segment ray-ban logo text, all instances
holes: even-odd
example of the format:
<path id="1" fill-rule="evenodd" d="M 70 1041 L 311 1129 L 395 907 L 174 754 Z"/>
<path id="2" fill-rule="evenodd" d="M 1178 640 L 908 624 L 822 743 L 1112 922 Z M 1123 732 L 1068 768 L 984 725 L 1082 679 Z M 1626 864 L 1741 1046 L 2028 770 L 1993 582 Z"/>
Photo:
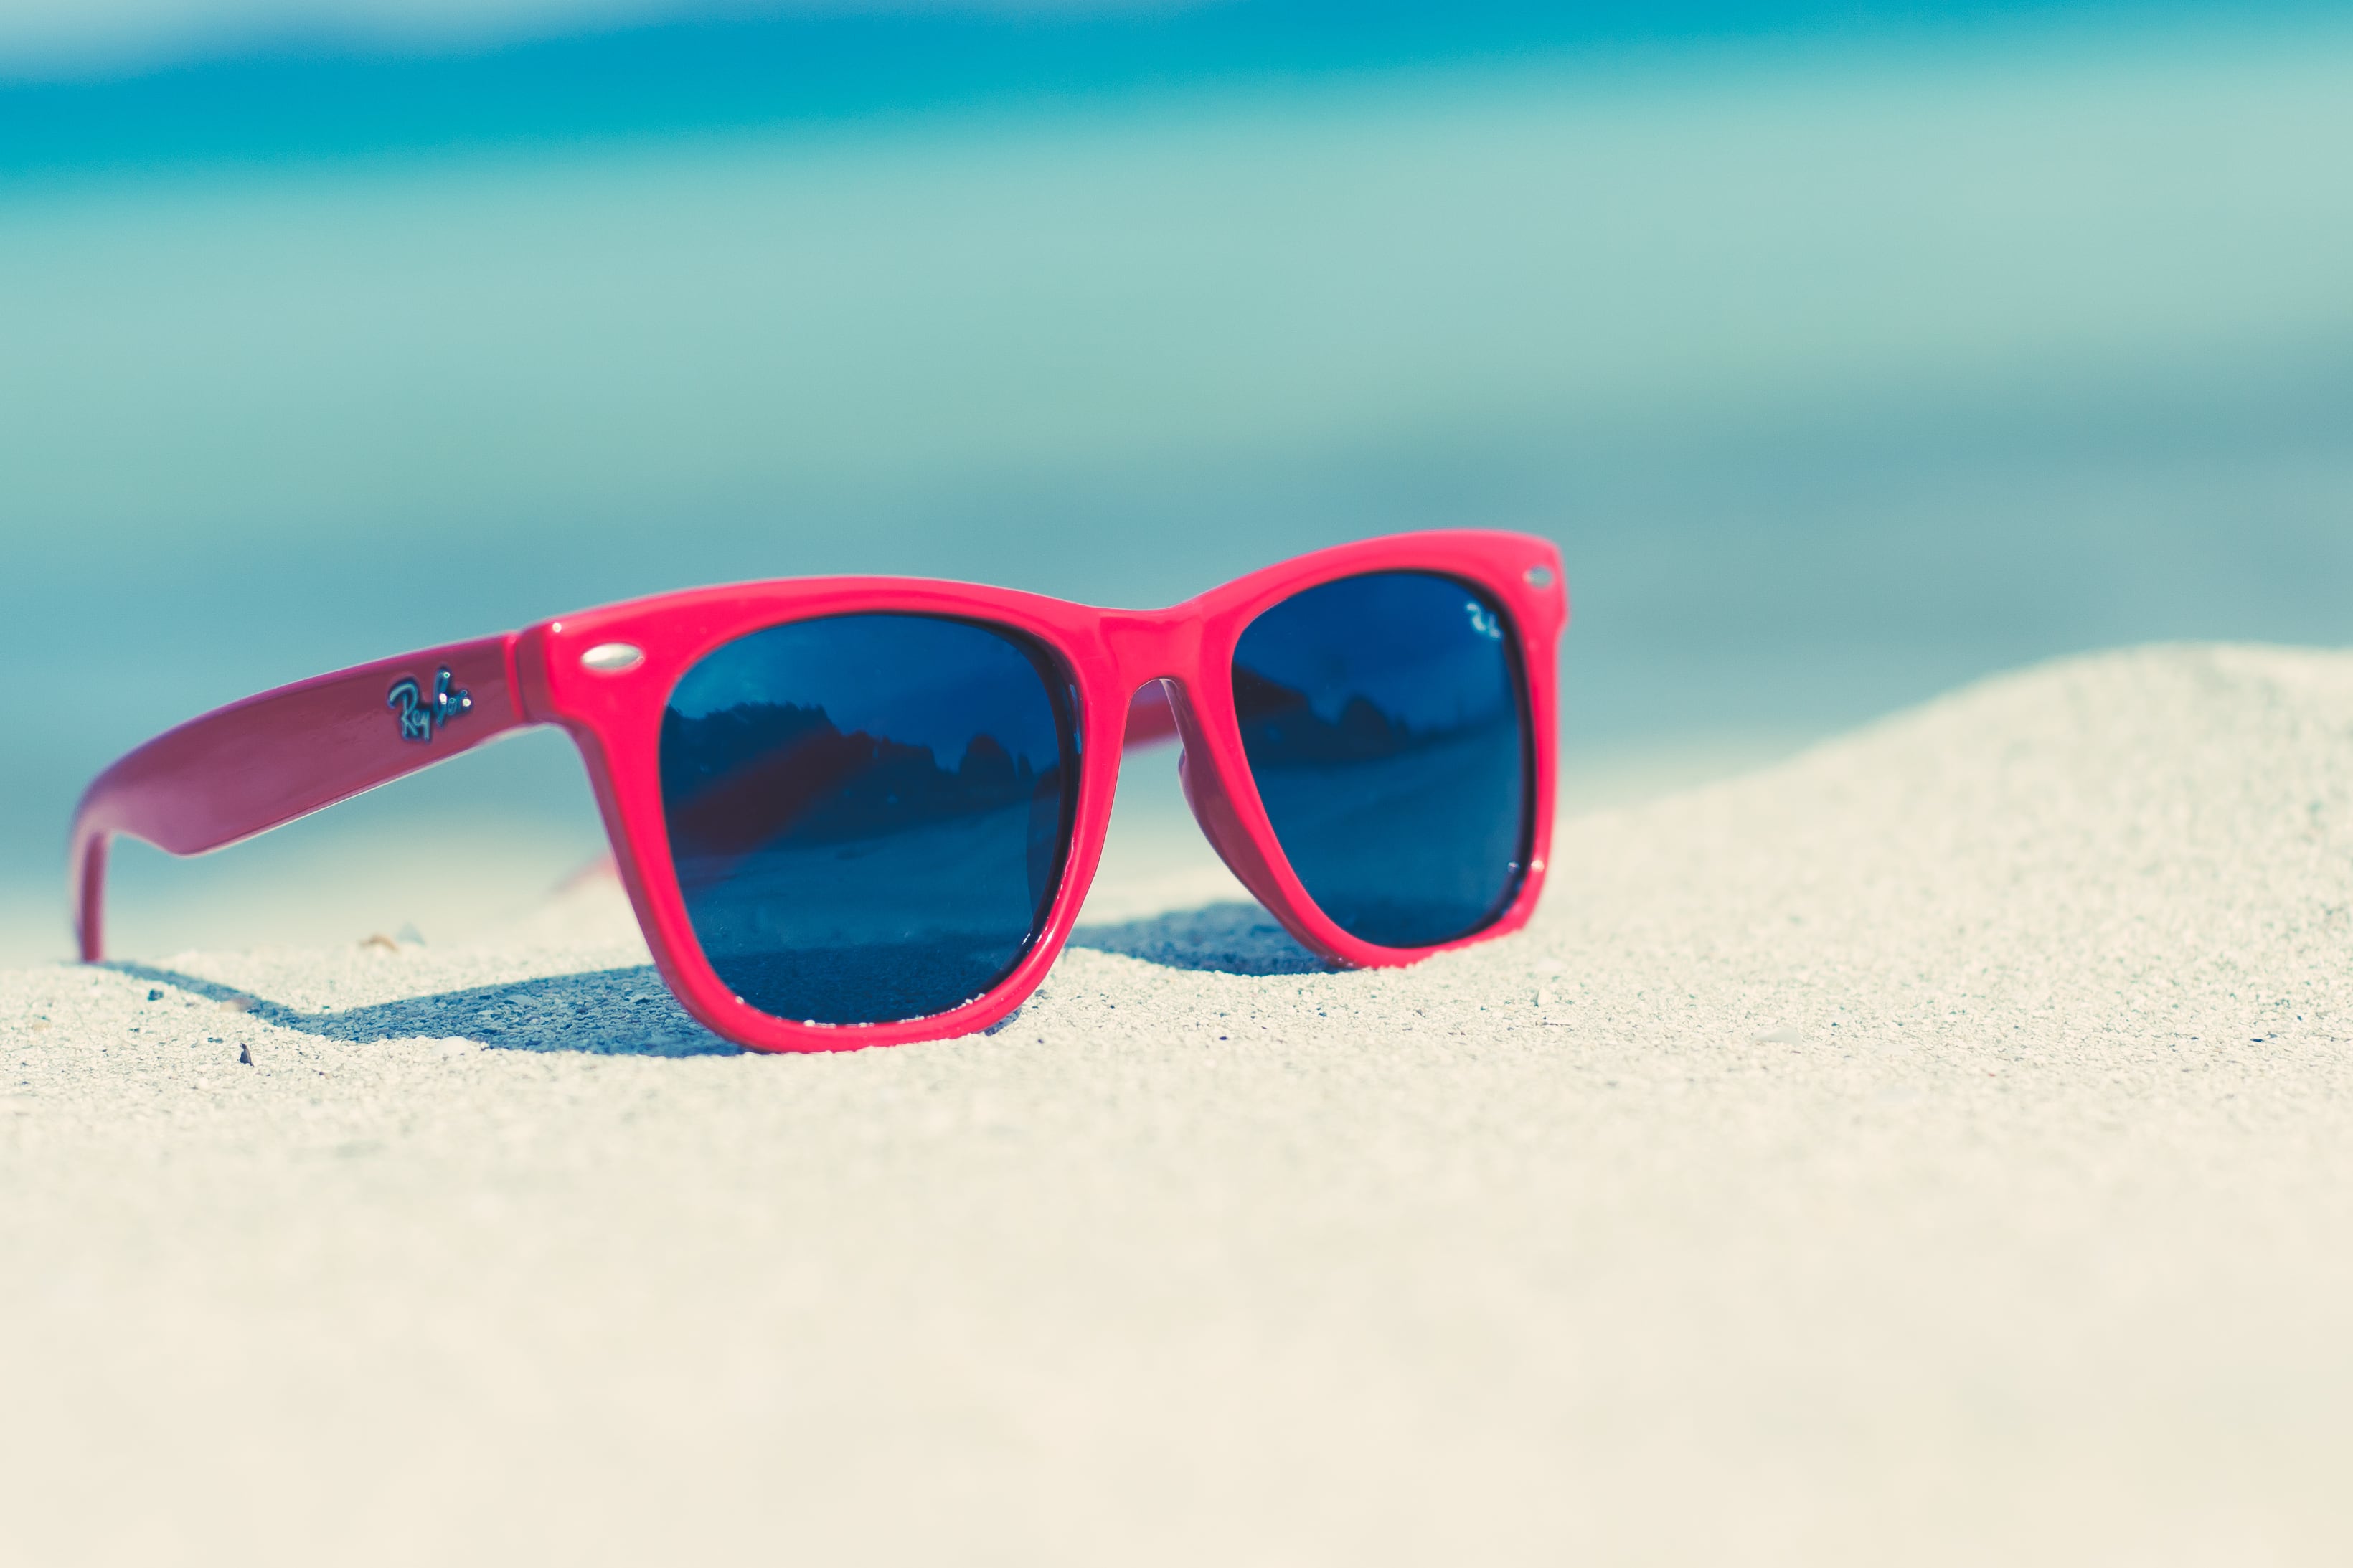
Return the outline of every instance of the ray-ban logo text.
<path id="1" fill-rule="evenodd" d="M 445 666 L 438 671 L 430 697 L 424 694 L 416 678 L 405 676 L 395 681 L 387 693 L 386 708 L 396 715 L 403 741 L 430 742 L 444 725 L 469 711 L 473 702 L 468 690 L 453 686 L 453 672 Z"/>

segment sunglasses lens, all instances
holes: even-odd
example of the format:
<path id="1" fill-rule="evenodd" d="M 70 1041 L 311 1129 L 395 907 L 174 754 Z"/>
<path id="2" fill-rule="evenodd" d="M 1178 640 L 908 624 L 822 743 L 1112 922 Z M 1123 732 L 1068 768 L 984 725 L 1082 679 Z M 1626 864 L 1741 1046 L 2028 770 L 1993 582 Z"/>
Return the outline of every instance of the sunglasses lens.
<path id="1" fill-rule="evenodd" d="M 1289 863 L 1317 906 L 1347 933 L 1378 946 L 1419 947 L 1461 938 L 1493 921 L 1510 904 L 1520 881 L 1528 826 L 1528 753 L 1524 692 L 1514 642 L 1499 605 L 1476 587 L 1426 573 L 1381 573 L 1344 579 L 1304 591 L 1265 611 L 1244 630 L 1234 658 L 1234 692 L 1244 747 L 1260 795 Z"/>
<path id="2" fill-rule="evenodd" d="M 693 931 L 714 971 L 745 1003 L 772 1016 L 824 1024 L 865 1024 L 938 1015 L 986 993 L 1009 974 L 1042 929 L 1061 875 L 1078 785 L 1075 728 L 1067 685 L 1041 649 L 1014 634 L 954 619 L 911 615 L 847 615 L 764 629 L 722 646 L 688 670 L 670 698 L 659 742 L 660 781 L 672 856 Z"/>

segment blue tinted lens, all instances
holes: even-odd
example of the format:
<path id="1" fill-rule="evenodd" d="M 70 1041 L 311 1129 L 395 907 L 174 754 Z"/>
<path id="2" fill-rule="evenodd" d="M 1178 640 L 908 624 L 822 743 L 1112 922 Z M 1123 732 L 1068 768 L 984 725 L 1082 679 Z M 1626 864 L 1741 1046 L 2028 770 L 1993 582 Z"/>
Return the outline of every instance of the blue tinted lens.
<path id="1" fill-rule="evenodd" d="M 1060 878 L 1077 787 L 1075 732 L 1066 685 L 1041 650 L 1011 634 L 959 620 L 909 615 L 854 615 L 803 621 L 747 635 L 708 654 L 679 681 L 663 719 L 659 760 L 666 823 L 685 904 L 698 941 L 719 977 L 753 1007 L 781 1017 L 835 1025 L 898 1020 L 943 1013 L 987 991 L 1013 969 L 1042 927 Z"/>
<path id="2" fill-rule="evenodd" d="M 1452 579 L 1419 573 L 1383 573 L 1344 579 L 1303 592 L 1262 613 L 1240 637 L 1233 673 L 1242 739 L 1256 785 L 1288 861 L 1316 904 L 1342 929 L 1363 941 L 1391 947 L 1426 946 L 1464 936 L 1493 921 L 1510 903 L 1519 885 L 1527 832 L 1528 752 L 1515 648 L 1500 608 L 1481 591 Z"/>

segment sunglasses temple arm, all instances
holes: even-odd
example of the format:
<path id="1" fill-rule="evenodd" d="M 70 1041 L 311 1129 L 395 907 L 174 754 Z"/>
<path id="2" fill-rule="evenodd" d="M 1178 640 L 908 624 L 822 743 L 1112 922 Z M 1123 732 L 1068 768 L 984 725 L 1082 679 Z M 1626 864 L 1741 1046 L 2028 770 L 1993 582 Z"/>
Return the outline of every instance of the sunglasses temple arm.
<path id="1" fill-rule="evenodd" d="M 252 837 L 466 751 L 528 723 L 515 700 L 515 635 L 506 634 L 383 660 L 297 683 L 216 710 L 150 741 L 118 760 L 90 784 L 77 808 L 69 843 L 69 900 L 82 960 L 92 963 L 103 958 L 104 882 L 111 842 L 117 835 L 135 837 L 179 857 L 199 854 Z"/>

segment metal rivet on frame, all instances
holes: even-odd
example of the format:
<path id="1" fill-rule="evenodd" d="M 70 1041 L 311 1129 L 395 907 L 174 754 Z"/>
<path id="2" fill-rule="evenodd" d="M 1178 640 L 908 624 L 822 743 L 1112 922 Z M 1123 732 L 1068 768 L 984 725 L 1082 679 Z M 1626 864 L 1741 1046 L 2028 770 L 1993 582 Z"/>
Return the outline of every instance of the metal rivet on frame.
<path id="1" fill-rule="evenodd" d="M 644 660 L 643 650 L 635 645 L 616 642 L 596 645 L 587 649 L 581 657 L 580 662 L 583 668 L 600 674 L 617 674 L 634 668 Z"/>

